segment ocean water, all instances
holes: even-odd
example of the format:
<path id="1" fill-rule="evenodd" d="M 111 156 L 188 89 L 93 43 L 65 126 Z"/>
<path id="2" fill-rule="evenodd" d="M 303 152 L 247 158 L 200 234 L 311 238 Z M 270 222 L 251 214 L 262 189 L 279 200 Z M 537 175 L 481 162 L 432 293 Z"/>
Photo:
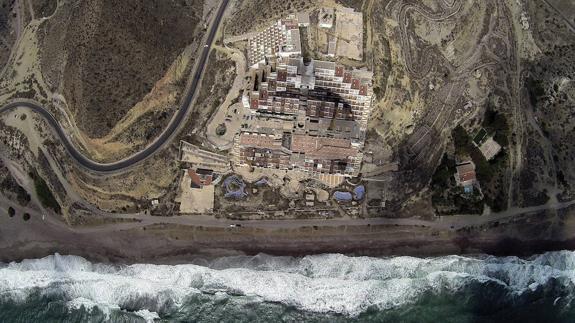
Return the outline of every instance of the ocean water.
<path id="1" fill-rule="evenodd" d="M 173 265 L 136 264 L 123 266 L 93 263 L 76 256 L 53 255 L 43 258 L 0 264 L 0 322 L 575 322 L 575 311 L 573 307 L 575 270 L 575 253 L 568 251 L 547 253 L 529 258 L 478 256 L 450 256 L 431 258 L 397 257 L 385 258 L 353 257 L 336 254 L 315 255 L 298 258 L 261 255 L 222 258 L 197 264 Z"/>

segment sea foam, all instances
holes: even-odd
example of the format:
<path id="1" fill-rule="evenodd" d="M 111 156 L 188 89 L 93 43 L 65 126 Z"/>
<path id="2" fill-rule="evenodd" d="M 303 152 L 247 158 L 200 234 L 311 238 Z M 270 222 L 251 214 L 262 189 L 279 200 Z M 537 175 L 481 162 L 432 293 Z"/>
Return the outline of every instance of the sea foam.
<path id="1" fill-rule="evenodd" d="M 575 277 L 575 252 L 560 251 L 548 253 L 527 259 L 512 257 L 501 258 L 488 256 L 475 257 L 451 256 L 432 258 L 399 257 L 389 258 L 352 257 L 336 254 L 319 255 L 297 258 L 260 255 L 253 257 L 231 257 L 214 260 L 207 266 L 187 265 L 161 265 L 139 264 L 127 266 L 116 266 L 92 263 L 80 257 L 55 255 L 44 258 L 0 265 L 0 295 L 22 302 L 35 290 L 45 295 L 63 295 L 71 309 L 97 307 L 106 313 L 114 309 L 128 310 L 148 321 L 152 321 L 167 308 L 179 308 L 186 298 L 198 294 L 212 295 L 213 299 L 242 295 L 258 301 L 281 303 L 307 311 L 324 313 L 328 312 L 356 316 L 372 307 L 382 310 L 389 309 L 414 302 L 425 293 L 455 292 L 472 283 L 492 282 L 517 295 L 534 290 L 554 279 L 565 285 L 573 285 Z"/>

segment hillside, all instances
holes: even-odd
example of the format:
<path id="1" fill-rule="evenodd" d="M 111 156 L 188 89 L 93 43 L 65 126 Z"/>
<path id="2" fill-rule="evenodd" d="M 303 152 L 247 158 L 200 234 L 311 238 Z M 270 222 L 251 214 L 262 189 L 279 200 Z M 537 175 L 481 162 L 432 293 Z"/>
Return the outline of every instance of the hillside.
<path id="1" fill-rule="evenodd" d="M 90 137 L 97 138 L 105 136 L 125 115 L 127 111 L 143 98 L 166 72 L 170 65 L 186 46 L 193 42 L 201 25 L 203 6 L 202 1 L 144 1 L 130 0 L 118 2 L 109 0 L 97 0 L 93 1 L 74 1 L 62 4 L 53 16 L 41 26 L 38 32 L 40 41 L 42 72 L 51 91 L 63 94 L 79 128 Z"/>

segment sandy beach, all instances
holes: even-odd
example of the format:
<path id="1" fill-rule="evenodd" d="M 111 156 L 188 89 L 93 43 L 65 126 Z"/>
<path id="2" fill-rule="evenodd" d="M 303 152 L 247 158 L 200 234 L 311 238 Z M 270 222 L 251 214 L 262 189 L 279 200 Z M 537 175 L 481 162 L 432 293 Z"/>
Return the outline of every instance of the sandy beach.
<path id="1" fill-rule="evenodd" d="M 24 221 L 20 213 L 11 218 L 3 208 L 0 218 L 0 262 L 7 262 L 30 258 L 37 258 L 56 253 L 78 255 L 93 261 L 115 263 L 183 263 L 227 255 L 264 253 L 274 255 L 303 255 L 325 253 L 340 253 L 353 255 L 388 256 L 408 255 L 415 256 L 434 256 L 456 254 L 528 255 L 562 249 L 575 250 L 575 207 L 571 205 L 562 209 L 532 212 L 472 226 L 460 225 L 456 227 L 438 225 L 437 221 L 415 221 L 410 225 L 391 224 L 363 225 L 339 225 L 328 220 L 311 223 L 308 227 L 304 221 L 300 226 L 259 224 L 249 223 L 240 227 L 193 225 L 170 223 L 171 218 L 151 217 L 138 221 L 98 225 L 70 227 L 53 216 L 43 218 L 32 209 L 22 209 L 34 215 L 29 221 Z"/>

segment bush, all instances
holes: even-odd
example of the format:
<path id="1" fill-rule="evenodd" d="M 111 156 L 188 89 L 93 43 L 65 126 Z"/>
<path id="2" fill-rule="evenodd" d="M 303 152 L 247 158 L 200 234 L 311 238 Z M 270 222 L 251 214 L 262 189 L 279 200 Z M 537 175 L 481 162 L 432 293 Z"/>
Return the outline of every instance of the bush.
<path id="1" fill-rule="evenodd" d="M 537 106 L 536 105 L 541 97 L 542 97 L 546 94 L 543 82 L 540 80 L 536 80 L 531 77 L 529 77 L 526 81 L 526 86 L 529 93 L 529 97 L 530 101 L 533 106 Z"/>
<path id="2" fill-rule="evenodd" d="M 35 174 L 31 177 L 33 177 L 34 181 L 35 190 L 42 205 L 45 207 L 53 209 L 57 213 L 59 213 L 61 209 L 59 204 L 46 183 L 39 175 Z"/>
<path id="3" fill-rule="evenodd" d="M 455 172 L 455 161 L 447 156 L 447 154 L 444 154 L 440 165 L 438 166 L 433 175 L 431 184 L 432 188 L 442 188 L 446 186 L 448 182 L 452 177 Z"/>
<path id="4" fill-rule="evenodd" d="M 221 136 L 222 136 L 226 133 L 227 129 L 225 124 L 223 123 L 221 124 L 219 124 L 216 129 L 216 135 Z"/>
<path id="5" fill-rule="evenodd" d="M 470 139 L 466 131 L 462 126 L 458 125 L 452 132 L 452 136 L 454 141 L 455 151 L 457 155 L 462 156 L 470 154 L 470 148 L 474 147 L 471 143 Z"/>
<path id="6" fill-rule="evenodd" d="M 9 207 L 8 212 L 8 213 L 10 217 L 14 217 L 15 215 L 15 209 L 13 207 Z"/>
<path id="7" fill-rule="evenodd" d="M 5 191 L 12 192 L 16 194 L 16 199 L 20 205 L 26 206 L 30 201 L 30 196 L 25 189 L 16 182 L 13 177 L 9 175 L 8 177 L 4 178 L 4 180 L 0 182 L 0 190 Z"/>
<path id="8" fill-rule="evenodd" d="M 26 221 L 30 220 L 31 217 L 29 213 L 25 213 L 23 216 L 23 220 Z"/>
<path id="9" fill-rule="evenodd" d="M 497 111 L 489 104 L 485 113 L 483 122 L 482 126 L 486 129 L 489 134 L 494 136 L 494 140 L 499 143 L 503 148 L 508 146 L 509 127 L 506 116 L 501 113 Z"/>
<path id="10" fill-rule="evenodd" d="M 22 187 L 18 185 L 16 189 L 17 199 L 20 204 L 24 206 L 25 206 L 30 202 L 31 198 L 31 197 L 26 190 Z"/>

